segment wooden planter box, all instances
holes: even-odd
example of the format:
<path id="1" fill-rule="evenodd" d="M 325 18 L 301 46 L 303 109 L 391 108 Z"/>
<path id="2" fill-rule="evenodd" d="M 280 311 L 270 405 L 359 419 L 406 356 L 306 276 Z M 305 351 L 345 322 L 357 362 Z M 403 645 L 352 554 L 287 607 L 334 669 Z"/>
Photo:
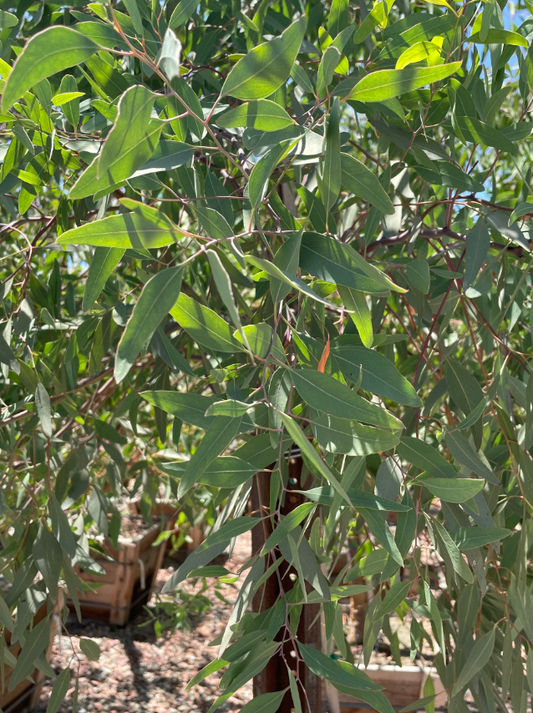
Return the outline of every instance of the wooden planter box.
<path id="1" fill-rule="evenodd" d="M 22 713 L 33 708 L 38 704 L 45 675 L 36 668 L 31 675 L 33 682 L 26 679 L 20 682 L 12 691 L 8 691 L 12 668 L 6 664 L 4 668 L 4 690 L 0 690 L 0 708 L 3 713 Z M 50 636 L 49 643 L 46 653 L 46 660 L 50 660 L 52 646 L 56 635 L 61 631 L 61 613 L 65 602 L 65 598 L 62 590 L 58 590 L 58 597 L 50 618 Z M 34 618 L 34 625 L 40 622 L 47 615 L 47 604 L 45 603 L 38 611 Z M 10 651 L 17 659 L 22 649 L 18 642 L 9 646 Z M 6 640 L 9 644 L 9 632 L 6 631 Z"/>
<path id="2" fill-rule="evenodd" d="M 105 574 L 100 575 L 82 571 L 77 571 L 83 581 L 95 588 L 94 591 L 88 590 L 80 596 L 80 605 L 83 618 L 103 620 L 112 624 L 125 625 L 132 614 L 139 612 L 150 597 L 164 556 L 166 545 L 165 541 L 158 547 L 152 547 L 161 530 L 161 526 L 158 522 L 144 532 L 131 539 L 119 536 L 119 548 L 115 549 L 108 541 L 102 540 L 103 548 L 112 561 L 95 557 L 96 562 L 105 570 Z M 73 604 L 69 601 L 68 606 L 74 612 Z"/>
<path id="3" fill-rule="evenodd" d="M 446 710 L 447 702 L 447 694 L 435 669 L 424 669 L 413 666 L 400 667 L 393 665 L 378 666 L 370 665 L 365 671 L 372 679 L 376 683 L 384 687 L 383 692 L 397 711 L 424 697 L 423 689 L 428 676 L 432 677 L 436 693 L 435 704 L 435 711 Z M 342 713 L 368 713 L 374 709 L 352 697 L 338 692 L 338 710 Z M 327 713 L 335 713 L 334 708 Z"/>

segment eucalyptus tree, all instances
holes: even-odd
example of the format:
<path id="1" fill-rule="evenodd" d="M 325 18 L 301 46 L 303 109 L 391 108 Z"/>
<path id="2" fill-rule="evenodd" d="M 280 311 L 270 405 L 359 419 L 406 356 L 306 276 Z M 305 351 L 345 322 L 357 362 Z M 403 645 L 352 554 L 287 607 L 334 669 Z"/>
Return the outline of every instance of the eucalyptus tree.
<path id="1" fill-rule="evenodd" d="M 265 534 L 239 574 L 243 584 L 215 658 L 192 682 L 225 668 L 213 711 L 276 657 L 286 668 L 286 689 L 261 694 L 245 710 L 311 709 L 302 683 L 306 669 L 384 713 L 392 706 L 363 670 L 379 638 L 386 637 L 394 658 L 401 663 L 397 620 L 409 625 L 412 660 L 429 646 L 453 711 L 466 711 L 467 689 L 480 712 L 503 711 L 509 694 L 514 711 L 525 711 L 533 684 L 533 612 L 529 563 L 533 477 L 533 380 L 531 376 L 531 120 L 533 69 L 531 4 L 525 3 L 379 0 L 372 5 L 321 1 L 140 0 L 62 3 L 2 0 L 0 4 L 1 144 L 1 335 L 2 573 L 9 586 L 0 599 L 2 660 L 14 666 L 13 685 L 37 667 L 52 675 L 44 658 L 49 622 L 30 628 L 33 612 L 62 585 L 76 608 L 83 588 L 77 568 L 94 570 L 95 532 L 117 541 L 123 498 L 138 494 L 146 517 L 160 493 L 175 499 L 189 519 L 204 518 L 208 536 L 165 585 L 171 593 L 188 577 L 229 577 L 227 570 L 210 563 L 240 535 L 255 528 Z M 342 599 L 368 590 L 362 651 L 356 660 L 343 628 Z M 307 644 L 298 623 L 309 605 L 322 611 L 326 643 L 322 650 Z M 70 684 L 68 671 L 58 674 L 48 710 L 56 711 Z M 268 578 L 276 580 L 276 602 L 249 610 Z M 359 544 L 351 562 L 339 571 L 339 556 L 348 535 Z M 6 647 L 6 632 L 24 644 L 16 665 Z M 268 484 L 257 509 L 248 507 L 254 483 Z M 288 476 L 292 455 L 302 457 L 299 477 Z M 434 709 L 431 688 L 419 706 Z"/>

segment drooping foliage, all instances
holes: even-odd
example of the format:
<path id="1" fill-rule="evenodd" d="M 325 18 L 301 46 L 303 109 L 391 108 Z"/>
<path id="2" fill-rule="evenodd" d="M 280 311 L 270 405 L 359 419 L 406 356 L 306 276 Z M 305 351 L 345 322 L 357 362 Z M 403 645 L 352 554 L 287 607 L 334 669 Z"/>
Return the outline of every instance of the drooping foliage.
<path id="1" fill-rule="evenodd" d="M 296 711 L 306 707 L 298 671 L 304 666 L 384 713 L 393 709 L 362 670 L 378 638 L 385 636 L 399 662 L 398 615 L 410 628 L 411 658 L 430 646 L 453 712 L 466 710 L 467 689 L 480 712 L 502 711 L 509 692 L 513 711 L 525 711 L 533 681 L 533 607 L 529 561 L 533 484 L 533 396 L 531 320 L 531 108 L 533 101 L 533 22 L 530 3 L 378 0 L 372 5 L 335 0 L 237 2 L 228 0 L 136 0 L 67 4 L 3 0 L 0 4 L 0 185 L 1 538 L 0 567 L 9 587 L 0 599 L 0 652 L 8 658 L 5 633 L 24 644 L 12 680 L 22 680 L 38 665 L 46 669 L 47 623 L 28 631 L 34 611 L 62 585 L 76 606 L 82 590 L 77 568 L 94 570 L 95 533 L 118 540 L 123 500 L 137 496 L 148 519 L 157 497 L 172 498 L 190 522 L 204 520 L 207 538 L 172 577 L 166 589 L 177 592 L 185 578 L 228 574 L 209 565 L 238 536 L 260 525 L 270 536 L 239 574 L 244 583 L 215 662 L 195 680 L 226 666 L 219 705 L 254 675 L 289 641 L 295 654 L 290 690 Z M 369 589 L 361 661 L 354 661 L 343 631 L 341 599 Z M 296 638 L 300 613 L 308 601 L 322 605 L 328 650 L 317 651 Z M 280 599 L 260 615 L 248 607 L 265 578 L 288 561 L 299 576 L 280 578 Z M 248 508 L 252 486 L 259 472 L 270 472 L 269 500 L 258 514 Z M 352 560 L 336 577 L 332 575 L 347 537 L 358 543 Z M 300 453 L 304 464 L 299 483 L 288 482 L 289 455 Z M 49 709 L 57 711 L 69 679 L 59 675 Z M 287 510 L 287 490 L 303 491 L 297 509 Z M 282 692 L 262 701 L 274 711 Z"/>

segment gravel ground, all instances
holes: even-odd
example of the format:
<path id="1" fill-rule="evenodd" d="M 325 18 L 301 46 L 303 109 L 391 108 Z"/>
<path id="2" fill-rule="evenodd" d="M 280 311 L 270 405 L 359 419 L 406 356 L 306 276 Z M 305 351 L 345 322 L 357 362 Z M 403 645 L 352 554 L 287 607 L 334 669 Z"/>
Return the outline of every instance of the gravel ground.
<path id="1" fill-rule="evenodd" d="M 214 596 L 214 590 L 210 588 L 205 594 L 214 601 L 213 606 L 192 620 L 192 630 L 178 630 L 174 633 L 165 632 L 158 640 L 151 625 L 140 627 L 148 618 L 142 614 L 123 628 L 91 621 L 81 625 L 75 620 L 67 622 L 67 630 L 54 645 L 51 662 L 52 667 L 57 670 L 70 665 L 73 672 L 72 685 L 59 713 L 67 713 L 73 711 L 74 674 L 77 664 L 75 653 L 80 654 L 80 641 L 82 637 L 90 639 L 100 645 L 101 655 L 97 662 L 90 661 L 83 654 L 79 655 L 80 666 L 79 673 L 78 713 L 87 713 L 91 711 L 110 713 L 178 713 L 186 712 L 205 713 L 220 693 L 218 682 L 222 673 L 214 674 L 190 691 L 185 690 L 188 682 L 198 671 L 215 657 L 217 649 L 207 645 L 224 630 L 231 608 Z M 239 540 L 230 560 L 224 566 L 234 573 L 250 555 L 250 538 L 243 536 Z M 218 709 L 223 713 L 238 711 L 252 696 L 251 682 Z M 160 589 L 178 565 L 168 558 L 159 574 L 156 589 Z M 47 683 L 43 688 L 39 705 L 34 712 L 45 713 L 52 685 Z M 224 588 L 223 595 L 231 604 L 236 600 L 239 582 Z M 192 584 L 185 583 L 189 592 L 193 591 Z"/>

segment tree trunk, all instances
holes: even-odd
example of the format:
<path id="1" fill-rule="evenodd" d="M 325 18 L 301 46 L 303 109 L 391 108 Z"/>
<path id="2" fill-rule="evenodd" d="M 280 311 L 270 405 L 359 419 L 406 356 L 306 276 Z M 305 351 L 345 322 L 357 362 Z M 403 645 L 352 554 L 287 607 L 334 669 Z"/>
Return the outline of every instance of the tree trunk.
<path id="1" fill-rule="evenodd" d="M 263 671 L 254 678 L 254 697 L 270 692 L 279 691 L 289 686 L 289 681 L 286 662 L 297 677 L 299 693 L 303 711 L 314 713 L 321 711 L 321 680 L 310 671 L 295 655 L 293 642 L 289 639 L 270 661 Z M 275 573 L 268 579 L 255 596 L 252 603 L 253 610 L 259 612 L 271 608 L 281 595 L 280 579 L 286 591 L 291 585 L 290 573 L 297 574 L 295 569 L 284 562 Z M 321 645 L 320 629 L 319 604 L 304 605 L 297 632 L 298 641 L 319 649 Z M 263 472 L 256 475 L 251 497 L 252 510 L 259 516 L 267 515 L 270 496 L 270 473 Z M 303 490 L 304 484 L 300 482 L 302 470 L 302 457 L 290 457 L 288 490 Z M 252 552 L 256 553 L 261 549 L 272 530 L 269 520 L 264 520 L 262 528 L 255 528 L 252 532 Z M 303 502 L 303 496 L 296 492 L 288 492 L 281 513 L 285 516 Z M 291 695 L 288 691 L 279 709 L 279 713 L 289 713 L 293 707 Z M 276 557 L 276 553 L 268 553 L 266 567 L 270 565 Z"/>

